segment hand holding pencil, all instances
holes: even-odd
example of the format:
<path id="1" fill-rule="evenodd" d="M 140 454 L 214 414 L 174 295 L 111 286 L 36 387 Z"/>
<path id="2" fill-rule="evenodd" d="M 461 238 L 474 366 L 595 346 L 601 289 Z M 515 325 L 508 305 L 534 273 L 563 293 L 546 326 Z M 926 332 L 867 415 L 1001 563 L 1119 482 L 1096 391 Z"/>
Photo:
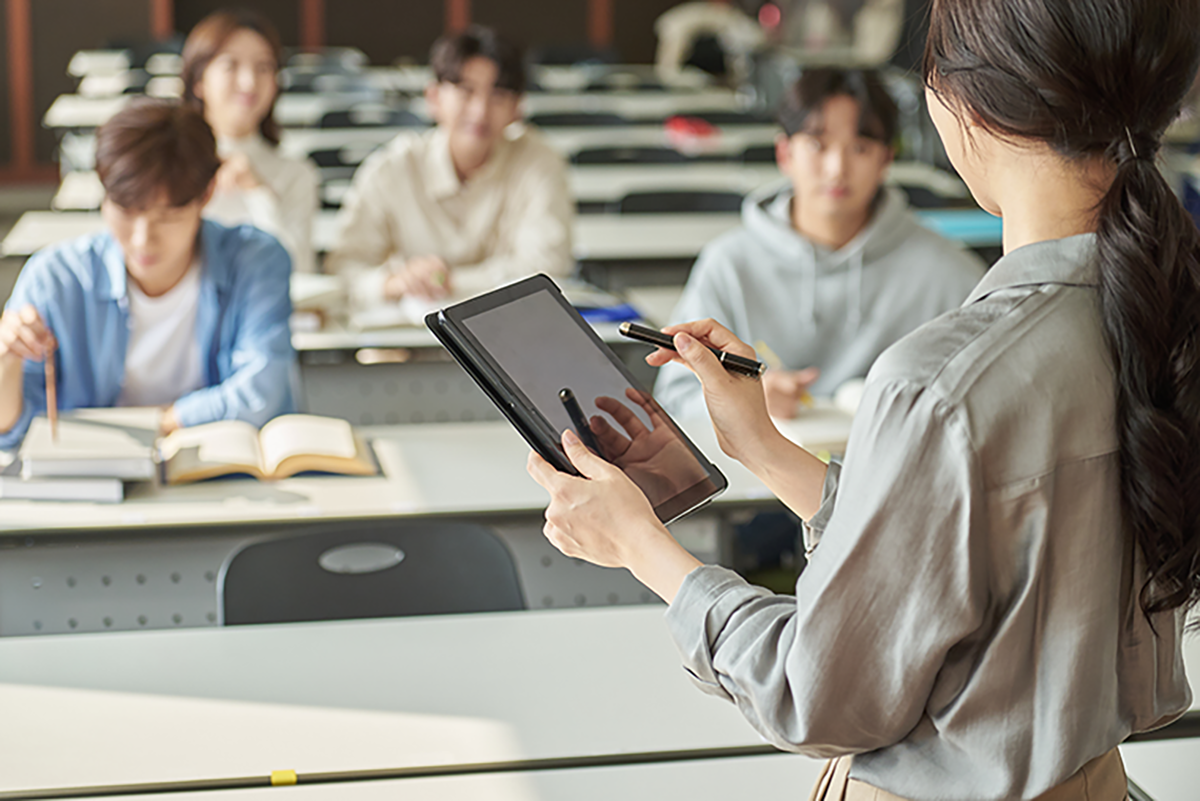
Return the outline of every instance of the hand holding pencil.
<path id="1" fill-rule="evenodd" d="M 11 364 L 27 360 L 44 362 L 45 368 L 47 413 L 54 435 L 57 428 L 57 379 L 53 357 L 57 345 L 57 341 L 42 319 L 36 308 L 27 304 L 18 310 L 5 310 L 0 317 L 0 359 Z"/>

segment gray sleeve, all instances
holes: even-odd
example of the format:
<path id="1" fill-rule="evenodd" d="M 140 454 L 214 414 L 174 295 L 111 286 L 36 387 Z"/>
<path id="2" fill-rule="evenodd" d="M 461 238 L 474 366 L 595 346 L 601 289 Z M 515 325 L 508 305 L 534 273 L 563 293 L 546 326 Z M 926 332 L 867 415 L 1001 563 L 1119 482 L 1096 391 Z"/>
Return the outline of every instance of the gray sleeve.
<path id="1" fill-rule="evenodd" d="M 823 757 L 874 750 L 900 741 L 921 719 L 948 651 L 981 627 L 987 602 L 983 530 L 986 526 L 977 469 L 964 422 L 928 391 L 899 381 L 870 384 L 852 430 L 845 464 L 826 481 L 826 501 L 814 519 L 822 542 L 796 584 L 796 597 L 774 595 L 719 567 L 699 567 L 686 578 L 666 617 L 687 669 L 704 691 L 732 700 L 765 738 L 781 748 Z"/>
<path id="2" fill-rule="evenodd" d="M 671 316 L 670 323 L 688 322 L 711 317 L 728 326 L 732 318 L 724 301 L 728 294 L 722 291 L 722 275 L 726 268 L 726 261 L 711 244 L 701 252 L 690 274 L 683 293 Z M 671 363 L 660 368 L 654 387 L 654 398 L 674 417 L 682 420 L 707 418 L 708 414 L 700 382 L 690 370 L 681 364 Z"/>

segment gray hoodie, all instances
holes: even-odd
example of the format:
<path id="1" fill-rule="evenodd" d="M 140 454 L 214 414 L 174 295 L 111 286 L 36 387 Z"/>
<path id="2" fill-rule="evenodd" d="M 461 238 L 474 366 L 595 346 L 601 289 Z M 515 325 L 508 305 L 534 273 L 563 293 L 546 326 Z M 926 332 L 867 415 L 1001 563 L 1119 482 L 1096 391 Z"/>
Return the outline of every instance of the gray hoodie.
<path id="1" fill-rule="evenodd" d="M 814 395 L 830 395 L 847 379 L 865 376 L 875 359 L 894 342 L 939 314 L 959 306 L 983 275 L 984 263 L 971 252 L 923 227 L 909 209 L 903 192 L 887 187 L 869 224 L 850 242 L 835 252 L 813 243 L 792 228 L 790 211 L 793 193 L 790 185 L 781 190 L 777 186 L 747 198 L 742 207 L 743 225 L 711 241 L 700 254 L 672 317 L 672 323 L 714 317 L 747 343 L 765 342 L 790 371 L 817 365 L 822 373 L 811 389 Z M 671 414 L 682 419 L 704 417 L 706 410 L 698 380 L 683 365 L 671 364 L 660 369 L 654 395 Z"/>

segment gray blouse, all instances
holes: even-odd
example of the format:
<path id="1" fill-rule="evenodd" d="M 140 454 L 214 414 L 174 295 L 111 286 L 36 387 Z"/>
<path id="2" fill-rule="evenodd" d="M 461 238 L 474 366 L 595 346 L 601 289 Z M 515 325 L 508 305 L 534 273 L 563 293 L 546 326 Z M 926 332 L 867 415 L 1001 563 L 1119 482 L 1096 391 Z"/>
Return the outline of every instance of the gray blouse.
<path id="1" fill-rule="evenodd" d="M 1192 702 L 1180 652 L 1183 612 L 1159 616 L 1156 636 L 1136 602 L 1145 567 L 1121 524 L 1113 375 L 1098 312 L 1093 234 L 1025 246 L 999 260 L 960 308 L 930 322 L 885 352 L 871 370 L 842 465 L 830 466 L 821 507 L 807 525 L 811 560 L 796 584 L 796 597 L 773 595 L 714 565 L 690 573 L 666 616 L 686 666 L 702 689 L 733 701 L 757 729 L 777 747 L 818 757 L 855 754 L 851 776 L 916 801 L 1035 798 L 1135 732 L 1162 726 L 1183 713 Z"/>

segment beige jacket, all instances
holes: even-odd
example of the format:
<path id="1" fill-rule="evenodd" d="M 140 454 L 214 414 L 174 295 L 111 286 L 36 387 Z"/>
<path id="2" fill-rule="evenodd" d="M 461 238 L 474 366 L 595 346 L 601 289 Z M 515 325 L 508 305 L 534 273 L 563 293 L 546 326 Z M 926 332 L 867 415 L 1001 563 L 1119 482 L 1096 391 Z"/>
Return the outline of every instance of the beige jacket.
<path id="1" fill-rule="evenodd" d="M 240 139 L 220 138 L 217 149 L 223 159 L 237 153 L 244 153 L 264 185 L 254 190 L 215 194 L 205 209 L 205 216 L 227 225 L 250 224 L 276 237 L 291 256 L 293 272 L 311 273 L 317 270 L 311 235 L 318 207 L 319 176 L 316 167 L 307 160 L 285 156 L 258 134 Z"/>
<path id="2" fill-rule="evenodd" d="M 502 141 L 484 167 L 465 184 L 460 181 L 451 160 L 447 135 L 440 128 L 400 135 L 361 165 L 339 214 L 337 245 L 326 259 L 326 271 L 346 276 L 353 303 L 360 308 L 381 304 L 392 257 L 441 256 L 450 266 L 455 295 L 472 295 L 538 272 L 565 277 L 572 268 L 571 231 L 574 209 L 569 189 L 565 162 L 534 129 L 515 125 L 511 135 Z"/>

